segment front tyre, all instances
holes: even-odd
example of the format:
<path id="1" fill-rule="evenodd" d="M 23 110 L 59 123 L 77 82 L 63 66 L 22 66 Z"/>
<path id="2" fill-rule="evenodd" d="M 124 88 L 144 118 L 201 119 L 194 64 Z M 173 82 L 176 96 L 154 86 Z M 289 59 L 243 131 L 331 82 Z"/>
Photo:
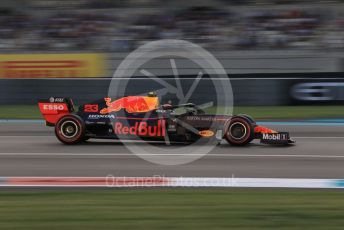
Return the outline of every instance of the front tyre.
<path id="1" fill-rule="evenodd" d="M 56 136 L 62 143 L 70 145 L 75 144 L 82 142 L 85 138 L 85 133 L 86 127 L 84 122 L 79 116 L 70 114 L 64 116 L 60 118 L 55 127 L 55 134 Z"/>
<path id="2" fill-rule="evenodd" d="M 242 117 L 243 117 L 247 119 L 248 119 L 248 121 L 252 124 L 256 124 L 255 120 L 250 116 L 246 114 L 239 114 L 241 115 L 236 115 Z"/>
<path id="3" fill-rule="evenodd" d="M 245 117 L 239 116 L 234 116 L 229 122 L 226 127 L 225 132 L 224 138 L 232 145 L 241 146 L 245 145 L 252 141 L 254 138 L 254 125 L 250 120 Z"/>

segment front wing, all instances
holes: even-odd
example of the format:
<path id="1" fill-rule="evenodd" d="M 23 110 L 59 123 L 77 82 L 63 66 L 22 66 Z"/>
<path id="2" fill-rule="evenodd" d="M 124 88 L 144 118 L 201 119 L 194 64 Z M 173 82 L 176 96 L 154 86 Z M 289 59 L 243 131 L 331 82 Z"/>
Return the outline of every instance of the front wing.
<path id="1" fill-rule="evenodd" d="M 278 144 L 285 145 L 295 143 L 295 141 L 294 140 L 290 138 L 290 136 L 288 132 L 280 132 L 261 126 L 256 126 L 255 129 L 255 137 L 256 139 L 260 139 L 260 142 L 266 144 Z"/>

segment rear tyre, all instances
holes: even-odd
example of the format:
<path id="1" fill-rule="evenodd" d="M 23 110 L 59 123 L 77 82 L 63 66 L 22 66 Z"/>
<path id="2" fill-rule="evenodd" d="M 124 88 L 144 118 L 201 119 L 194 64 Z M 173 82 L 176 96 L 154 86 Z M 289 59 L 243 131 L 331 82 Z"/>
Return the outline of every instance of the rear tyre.
<path id="1" fill-rule="evenodd" d="M 234 116 L 230 121 L 225 130 L 225 134 L 224 137 L 227 141 L 229 143 L 232 145 L 239 146 L 243 146 L 251 142 L 254 138 L 254 123 L 251 122 L 248 118 L 241 116 Z"/>
<path id="2" fill-rule="evenodd" d="M 56 136 L 62 143 L 70 145 L 79 143 L 85 140 L 85 133 L 86 127 L 84 122 L 79 116 L 70 114 L 64 116 L 60 118 L 55 127 L 55 134 Z"/>

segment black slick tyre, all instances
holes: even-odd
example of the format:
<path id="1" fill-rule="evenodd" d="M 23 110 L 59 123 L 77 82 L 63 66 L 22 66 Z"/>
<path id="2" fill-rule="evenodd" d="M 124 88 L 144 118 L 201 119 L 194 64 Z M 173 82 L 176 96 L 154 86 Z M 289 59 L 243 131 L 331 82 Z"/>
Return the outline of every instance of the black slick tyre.
<path id="1" fill-rule="evenodd" d="M 65 144 L 71 145 L 79 143 L 85 140 L 85 135 L 86 127 L 84 122 L 79 116 L 71 114 L 61 117 L 55 126 L 55 134 L 56 136 L 59 140 L 60 141 Z"/>
<path id="2" fill-rule="evenodd" d="M 228 123 L 225 128 L 225 133 L 224 137 L 229 144 L 237 146 L 243 146 L 251 142 L 254 138 L 254 123 L 253 123 L 247 118 L 243 116 L 235 116 L 231 118 L 231 119 Z"/>

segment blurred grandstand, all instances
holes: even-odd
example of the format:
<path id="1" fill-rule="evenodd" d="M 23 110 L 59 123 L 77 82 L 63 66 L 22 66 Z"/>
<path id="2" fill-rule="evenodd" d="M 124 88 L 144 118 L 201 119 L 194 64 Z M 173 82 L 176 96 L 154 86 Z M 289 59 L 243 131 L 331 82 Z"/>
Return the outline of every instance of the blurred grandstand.
<path id="1" fill-rule="evenodd" d="M 35 104 L 39 98 L 47 98 L 53 95 L 65 95 L 81 102 L 104 96 L 109 86 L 108 80 L 100 77 L 110 78 L 128 54 L 142 44 L 161 39 L 179 39 L 191 41 L 209 50 L 217 59 L 231 78 L 239 77 L 239 81 L 233 81 L 236 105 L 288 105 L 297 103 L 291 96 L 290 89 L 293 85 L 303 82 L 306 77 L 310 83 L 314 77 L 324 79 L 339 79 L 340 83 L 331 81 L 331 88 L 317 89 L 303 90 L 307 92 L 315 92 L 315 97 L 319 96 L 318 89 L 334 97 L 334 103 L 342 100 L 343 88 L 341 81 L 344 76 L 344 1 L 308 0 L 192 0 L 186 1 L 135 0 L 0 0 L 0 104 Z M 174 76 L 170 62 L 164 57 L 159 57 L 144 64 L 143 68 L 157 76 Z M 183 77 L 198 76 L 200 67 L 197 63 L 175 55 L 175 61 L 179 76 Z M 130 65 L 128 70 L 136 70 L 133 76 L 144 77 L 137 66 Z M 120 77 L 126 77 L 130 71 L 123 71 Z M 81 82 L 70 78 L 82 78 Z M 148 89 L 152 85 L 148 83 L 144 86 Z M 203 92 L 210 93 L 205 87 Z"/>
<path id="2" fill-rule="evenodd" d="M 178 39 L 184 39 L 195 42 L 211 50 L 231 50 L 298 49 L 337 49 L 344 48 L 344 3 L 340 1 L 333 1 L 241 0 L 195 1 L 173 1 L 169 2 L 154 0 L 113 1 L 107 0 L 100 1 L 90 0 L 63 1 L 23 0 L 2 0 L 0 7 L 0 49 L 5 52 L 32 50 L 63 50 L 86 50 L 127 52 L 148 41 L 167 38 Z"/>

